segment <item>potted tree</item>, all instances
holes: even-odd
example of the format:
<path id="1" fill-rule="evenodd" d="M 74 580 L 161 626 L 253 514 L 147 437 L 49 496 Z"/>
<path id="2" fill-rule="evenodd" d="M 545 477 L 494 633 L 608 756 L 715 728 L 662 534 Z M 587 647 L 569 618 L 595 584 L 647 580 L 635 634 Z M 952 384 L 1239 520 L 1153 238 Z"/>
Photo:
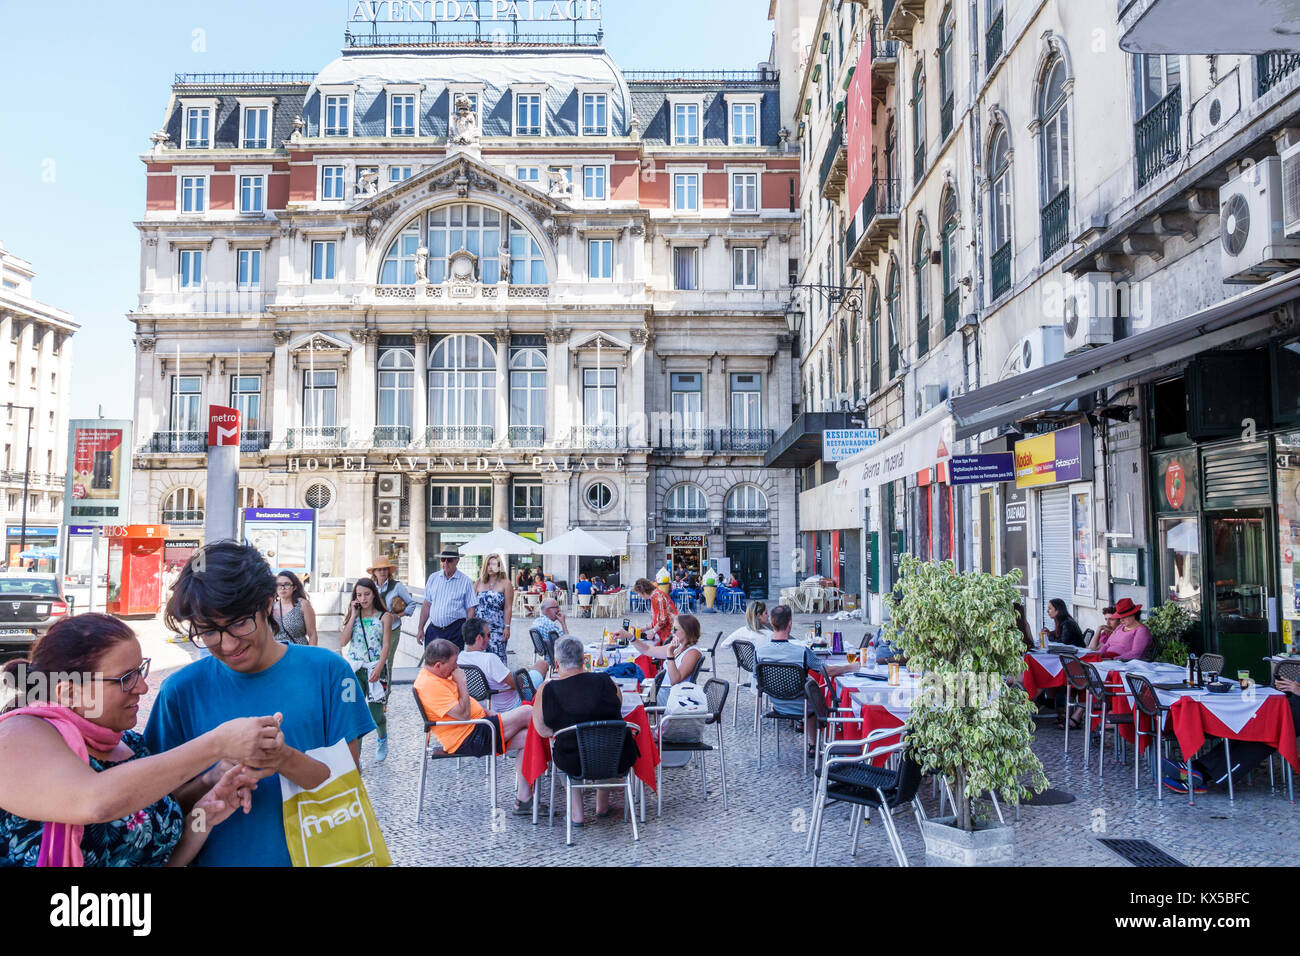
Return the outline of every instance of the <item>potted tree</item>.
<path id="1" fill-rule="evenodd" d="M 957 573 L 952 562 L 928 563 L 908 554 L 901 559 L 901 584 L 889 601 L 890 619 L 884 631 L 907 659 L 909 671 L 923 675 L 920 693 L 912 702 L 905 737 L 923 770 L 941 774 L 949 780 L 956 799 L 953 816 L 929 819 L 922 826 L 931 865 L 1009 865 L 1013 856 L 1014 828 L 996 825 L 975 816 L 971 802 L 985 792 L 995 793 L 1009 803 L 1042 791 L 1048 785 L 1040 762 L 1032 750 L 1032 705 L 1024 690 L 1005 680 L 1023 672 L 1024 643 L 1015 623 L 1013 604 L 1018 598 L 1019 571 L 1003 577 L 985 573 Z M 1028 775 L 1032 791 L 1020 782 Z"/>
<path id="2" fill-rule="evenodd" d="M 1153 659 L 1159 662 L 1186 665 L 1190 650 L 1183 638 L 1195 623 L 1195 619 L 1189 610 L 1182 604 L 1175 602 L 1170 602 L 1154 609 L 1149 613 L 1145 623 L 1156 645 Z"/>

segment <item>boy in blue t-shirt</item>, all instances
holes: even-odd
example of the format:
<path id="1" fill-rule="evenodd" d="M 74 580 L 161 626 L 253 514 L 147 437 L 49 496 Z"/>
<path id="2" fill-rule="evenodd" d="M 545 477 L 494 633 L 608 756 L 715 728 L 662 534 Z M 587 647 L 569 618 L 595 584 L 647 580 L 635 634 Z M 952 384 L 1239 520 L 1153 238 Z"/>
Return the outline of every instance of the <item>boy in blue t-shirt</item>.
<path id="1" fill-rule="evenodd" d="M 251 795 L 251 811 L 235 814 L 213 830 L 195 862 L 200 866 L 291 866 L 283 823 L 279 774 L 307 790 L 321 785 L 329 776 L 328 766 L 304 753 L 346 740 L 359 767 L 360 738 L 375 729 L 363 692 L 348 664 L 338 655 L 324 648 L 277 643 L 269 610 L 275 598 L 275 575 L 254 547 L 221 541 L 199 551 L 180 574 L 167 606 L 165 620 L 170 628 L 188 634 L 192 642 L 210 653 L 164 681 L 146 727 L 145 738 L 151 752 L 159 753 L 182 744 L 232 718 L 274 713 L 281 717 L 282 746 L 274 764 L 255 769 L 266 775 Z M 206 776 L 218 772 L 216 767 L 191 784 L 197 792 Z"/>

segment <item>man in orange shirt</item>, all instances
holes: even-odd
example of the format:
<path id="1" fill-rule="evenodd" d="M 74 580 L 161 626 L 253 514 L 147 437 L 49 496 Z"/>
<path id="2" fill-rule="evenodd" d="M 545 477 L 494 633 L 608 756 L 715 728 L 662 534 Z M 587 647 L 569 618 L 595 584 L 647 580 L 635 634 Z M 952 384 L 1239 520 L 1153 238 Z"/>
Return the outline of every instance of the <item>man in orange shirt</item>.
<path id="1" fill-rule="evenodd" d="M 487 719 L 495 725 L 495 733 L 484 724 L 465 724 L 432 728 L 446 753 L 472 757 L 487 756 L 493 753 L 494 743 L 496 756 L 511 751 L 523 751 L 527 730 L 532 718 L 532 706 L 524 704 L 504 714 L 489 713 L 468 693 L 464 671 L 458 665 L 458 649 L 449 640 L 437 639 L 427 645 L 422 668 L 413 686 L 430 721 L 463 721 Z M 514 813 L 520 815 L 531 814 L 531 807 L 525 806 L 532 796 L 532 788 L 519 774 Z"/>

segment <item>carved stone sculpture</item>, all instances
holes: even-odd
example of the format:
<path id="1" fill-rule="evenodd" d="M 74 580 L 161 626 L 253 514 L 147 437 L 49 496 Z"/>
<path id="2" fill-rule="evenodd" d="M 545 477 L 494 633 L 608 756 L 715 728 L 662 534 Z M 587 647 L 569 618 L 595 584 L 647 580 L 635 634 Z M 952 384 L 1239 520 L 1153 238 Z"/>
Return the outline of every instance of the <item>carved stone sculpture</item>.
<path id="1" fill-rule="evenodd" d="M 415 265 L 416 280 L 419 282 L 428 282 L 428 262 L 430 253 L 428 248 L 422 245 L 417 251 Z"/>
<path id="2" fill-rule="evenodd" d="M 457 96 L 455 103 L 456 114 L 451 121 L 449 144 L 449 152 L 466 152 L 477 156 L 481 156 L 481 132 L 473 106 L 469 98 L 462 94 Z"/>

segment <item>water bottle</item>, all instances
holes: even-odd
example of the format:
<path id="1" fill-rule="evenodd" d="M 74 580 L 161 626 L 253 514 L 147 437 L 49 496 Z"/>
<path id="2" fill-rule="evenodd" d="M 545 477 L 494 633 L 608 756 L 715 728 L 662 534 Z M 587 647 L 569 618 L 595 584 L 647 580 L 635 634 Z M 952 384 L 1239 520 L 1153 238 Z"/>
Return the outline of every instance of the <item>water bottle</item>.
<path id="1" fill-rule="evenodd" d="M 865 656 L 865 669 L 874 673 L 877 667 L 877 660 L 876 639 L 873 638 L 866 649 Z"/>

